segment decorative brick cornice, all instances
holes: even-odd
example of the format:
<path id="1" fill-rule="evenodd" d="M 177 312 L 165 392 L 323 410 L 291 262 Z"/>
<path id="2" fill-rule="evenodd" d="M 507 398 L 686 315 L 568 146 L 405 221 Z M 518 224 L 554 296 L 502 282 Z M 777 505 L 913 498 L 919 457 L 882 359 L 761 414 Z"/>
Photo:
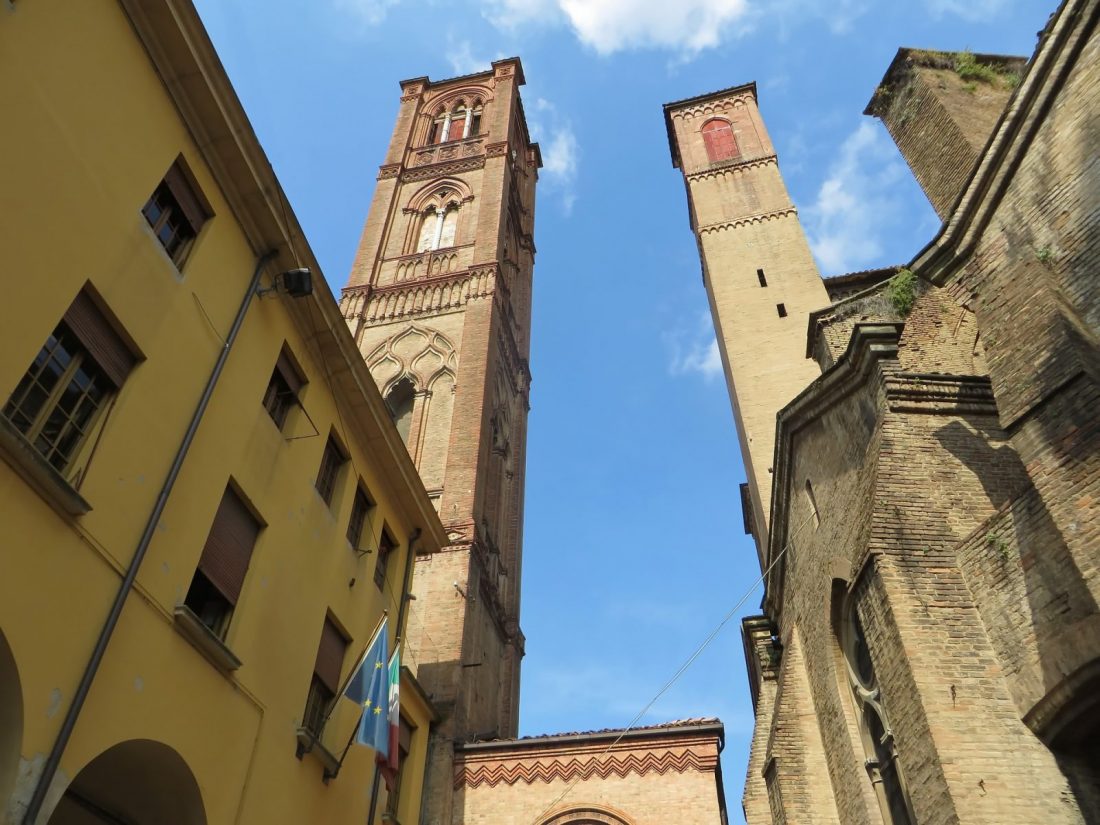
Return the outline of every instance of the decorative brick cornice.
<path id="1" fill-rule="evenodd" d="M 557 779 L 567 782 L 598 777 L 604 779 L 614 776 L 624 778 L 631 774 L 642 776 L 652 773 L 663 775 L 669 772 L 684 773 L 691 771 L 712 772 L 717 768 L 717 753 L 700 753 L 691 748 L 676 748 L 657 752 L 614 754 L 564 754 L 557 756 L 541 756 L 519 760 L 484 762 L 473 765 L 462 765 L 456 771 L 454 785 L 456 789 L 466 786 L 472 788 L 484 785 L 491 787 L 501 784 L 513 785 L 519 782 L 530 784 L 537 782 L 549 783 Z"/>
<path id="2" fill-rule="evenodd" d="M 483 155 L 471 158 L 466 158 L 455 161 L 451 161 L 405 170 L 400 176 L 401 182 L 412 182 L 451 175 L 483 168 L 485 160 Z"/>
<path id="3" fill-rule="evenodd" d="M 402 166 L 399 162 L 395 164 L 385 164 L 379 167 L 379 171 L 377 176 L 377 180 L 383 180 L 397 177 L 401 173 Z"/>
<path id="4" fill-rule="evenodd" d="M 776 153 L 749 159 L 740 159 L 721 162 L 713 165 L 704 170 L 688 174 L 685 176 L 689 183 L 704 179 L 721 177 L 729 175 L 742 174 L 757 168 L 772 165 L 777 166 L 778 162 Z"/>
<path id="5" fill-rule="evenodd" d="M 679 109 L 669 109 L 668 113 L 673 119 L 682 120 L 724 113 L 740 107 L 754 100 L 754 91 L 745 91 L 728 97 L 708 101 L 692 106 Z"/>
<path id="6" fill-rule="evenodd" d="M 974 414 L 997 416 L 997 409 L 990 380 L 986 377 L 945 375 L 937 374 L 894 373 L 886 376 L 885 382 L 887 403 L 891 412 L 906 412 L 943 415 Z"/>
<path id="7" fill-rule="evenodd" d="M 361 319 L 370 323 L 435 313 L 448 309 L 462 307 L 472 299 L 488 297 L 494 294 L 497 282 L 495 265 L 489 263 L 459 273 L 380 286 L 369 285 L 345 288 L 341 295 L 341 309 L 346 320 Z"/>
<path id="8" fill-rule="evenodd" d="M 486 157 L 501 157 L 507 155 L 508 147 L 508 141 L 501 141 L 491 144 L 487 144 L 485 148 L 485 153 Z"/>
<path id="9" fill-rule="evenodd" d="M 700 228 L 699 234 L 707 234 L 737 228 L 741 226 L 765 222 L 791 216 L 797 216 L 797 209 L 793 206 L 781 210 L 749 216 L 731 221 L 707 225 Z"/>

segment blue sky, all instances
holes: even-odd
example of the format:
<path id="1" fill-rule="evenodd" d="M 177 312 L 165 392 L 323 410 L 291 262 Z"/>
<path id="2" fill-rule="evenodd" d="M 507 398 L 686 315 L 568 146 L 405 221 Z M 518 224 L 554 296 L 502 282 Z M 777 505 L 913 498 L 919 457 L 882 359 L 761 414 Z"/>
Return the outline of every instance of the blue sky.
<path id="1" fill-rule="evenodd" d="M 680 174 L 671 167 L 661 104 L 754 79 L 781 168 L 824 276 L 908 261 L 939 225 L 881 125 L 861 113 L 899 45 L 1030 55 L 1054 0 L 432 0 L 196 1 L 203 19 L 334 291 L 345 283 L 398 105 L 400 79 L 427 75 L 435 79 L 481 70 L 500 56 L 521 55 L 528 83 L 523 92 L 529 124 L 544 153 L 536 216 L 536 257 L 522 623 L 527 639 L 521 694 L 521 735 L 626 726 L 754 583 L 759 573 L 750 539 L 742 534 L 737 484 L 744 480 L 730 406 L 720 371 Z M 741 821 L 739 802 L 753 721 L 737 624 L 734 620 L 642 721 L 719 715 L 728 731 L 723 763 L 731 821 Z M 757 588 L 739 614 L 754 613 L 762 596 Z"/>

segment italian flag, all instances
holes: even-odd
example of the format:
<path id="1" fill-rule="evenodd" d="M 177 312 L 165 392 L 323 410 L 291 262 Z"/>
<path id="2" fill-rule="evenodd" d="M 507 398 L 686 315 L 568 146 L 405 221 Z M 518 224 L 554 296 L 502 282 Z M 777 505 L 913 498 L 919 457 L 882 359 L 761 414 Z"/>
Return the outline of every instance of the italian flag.
<path id="1" fill-rule="evenodd" d="M 388 673 L 388 747 L 385 752 L 379 752 L 377 757 L 382 775 L 385 781 L 387 789 L 392 791 L 399 766 L 399 736 L 400 716 L 399 693 L 400 673 L 399 646 L 389 660 Z"/>

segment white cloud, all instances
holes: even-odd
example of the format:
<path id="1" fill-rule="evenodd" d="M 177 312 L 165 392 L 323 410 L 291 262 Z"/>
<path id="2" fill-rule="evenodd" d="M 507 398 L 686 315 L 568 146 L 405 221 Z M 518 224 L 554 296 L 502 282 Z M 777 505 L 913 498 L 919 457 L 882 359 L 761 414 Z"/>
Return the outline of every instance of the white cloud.
<path id="1" fill-rule="evenodd" d="M 834 275 L 876 264 L 883 252 L 881 237 L 898 219 L 901 202 L 893 189 L 906 172 L 892 145 L 883 136 L 881 127 L 865 120 L 845 139 L 818 192 L 816 200 L 803 214 L 812 250 L 824 275 Z"/>
<path id="2" fill-rule="evenodd" d="M 484 9 L 483 14 L 493 25 L 503 29 L 513 29 L 525 24 L 553 22 L 561 16 L 557 0 L 483 0 Z"/>
<path id="3" fill-rule="evenodd" d="M 677 4 L 665 0 L 484 0 L 487 7 L 485 16 L 498 27 L 511 28 L 530 23 L 548 23 L 565 20 L 580 41 L 603 55 L 631 48 L 666 48 L 692 56 L 705 49 L 717 46 L 749 12 L 748 0 L 681 0 Z"/>
<path id="4" fill-rule="evenodd" d="M 723 371 L 720 353 L 709 312 L 703 312 L 692 329 L 681 328 L 662 334 L 670 353 L 669 372 L 673 375 L 684 375 L 697 374 L 709 381 L 721 376 Z"/>
<path id="5" fill-rule="evenodd" d="M 953 14 L 971 21 L 987 20 L 998 15 L 1008 4 L 1007 0 L 925 0 L 925 4 L 934 17 L 940 18 L 947 14 Z"/>
<path id="6" fill-rule="evenodd" d="M 663 47 L 694 54 L 719 44 L 732 25 L 746 14 L 748 7 L 746 0 L 681 0 L 675 3 L 664 0 L 559 0 L 559 4 L 579 39 L 602 54 L 609 54 L 623 49 L 641 47 Z"/>
<path id="7" fill-rule="evenodd" d="M 360 19 L 364 23 L 370 25 L 376 25 L 382 22 L 385 18 L 389 8 L 398 4 L 401 0 L 334 0 L 337 8 L 343 9 Z"/>
<path id="8" fill-rule="evenodd" d="M 449 34 L 446 57 L 455 75 L 463 75 L 488 70 L 492 61 L 488 58 L 477 57 L 473 54 L 470 42 L 466 40 L 456 42 L 453 37 Z"/>
<path id="9" fill-rule="evenodd" d="M 560 196 L 564 215 L 570 215 L 576 200 L 576 183 L 580 157 L 579 145 L 571 124 L 568 120 L 560 116 L 554 104 L 544 98 L 536 97 L 527 121 L 532 140 L 540 143 L 543 165 L 540 175 L 546 191 L 552 192 Z"/>

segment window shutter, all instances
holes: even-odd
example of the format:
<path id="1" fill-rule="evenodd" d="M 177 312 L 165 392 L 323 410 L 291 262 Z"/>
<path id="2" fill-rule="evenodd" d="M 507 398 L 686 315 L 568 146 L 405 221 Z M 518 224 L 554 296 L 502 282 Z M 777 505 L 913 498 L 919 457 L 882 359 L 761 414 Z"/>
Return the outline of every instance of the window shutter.
<path id="1" fill-rule="evenodd" d="M 276 366 L 280 374 L 296 397 L 304 383 L 298 372 L 284 349 L 279 355 Z"/>
<path id="2" fill-rule="evenodd" d="M 457 119 L 451 121 L 447 140 L 458 140 L 462 138 L 463 131 L 464 129 L 465 117 Z"/>
<path id="3" fill-rule="evenodd" d="M 713 162 L 737 157 L 739 153 L 730 123 L 721 120 L 710 120 L 702 129 L 705 146 L 709 160 Z"/>
<path id="4" fill-rule="evenodd" d="M 233 606 L 237 602 L 260 526 L 231 488 L 227 488 L 220 504 L 200 559 L 199 569 Z"/>
<path id="5" fill-rule="evenodd" d="M 103 315 L 86 290 L 82 290 L 67 310 L 63 320 L 107 376 L 116 388 L 120 388 L 136 362 L 135 356 Z"/>
<path id="6" fill-rule="evenodd" d="M 323 628 L 316 659 L 315 672 L 318 677 L 333 694 L 337 692 L 339 685 L 341 669 L 347 646 L 347 640 L 333 622 L 326 618 Z"/>
<path id="7" fill-rule="evenodd" d="M 406 757 L 411 750 L 411 742 L 413 729 L 403 716 L 399 716 L 399 743 L 400 753 Z"/>
<path id="8" fill-rule="evenodd" d="M 164 179 L 165 183 L 180 207 L 193 232 L 197 235 L 203 225 L 210 216 L 209 210 L 198 198 L 195 186 L 190 182 L 178 159 L 168 171 Z"/>

